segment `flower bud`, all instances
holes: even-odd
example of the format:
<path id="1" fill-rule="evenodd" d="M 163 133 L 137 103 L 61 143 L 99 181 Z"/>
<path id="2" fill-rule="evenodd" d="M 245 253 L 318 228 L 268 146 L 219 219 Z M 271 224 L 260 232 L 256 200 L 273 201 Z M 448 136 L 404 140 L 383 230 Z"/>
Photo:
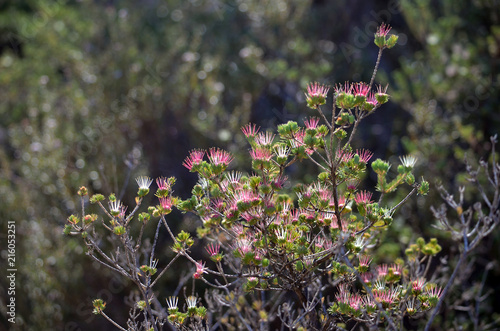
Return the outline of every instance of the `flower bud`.
<path id="1" fill-rule="evenodd" d="M 326 98 L 329 88 L 320 84 L 316 82 L 317 83 L 312 83 L 308 86 L 306 95 L 306 99 L 308 107 L 312 109 L 315 109 L 321 105 L 325 104 L 326 102 Z"/>
<path id="2" fill-rule="evenodd" d="M 385 175 L 388 171 L 390 167 L 389 163 L 386 162 L 380 159 L 378 159 L 371 164 L 373 171 L 380 175 Z"/>
<path id="3" fill-rule="evenodd" d="M 106 306 L 106 302 L 105 302 L 101 299 L 96 299 L 92 301 L 94 309 L 93 312 L 95 314 L 99 314 L 104 310 Z"/>
<path id="4" fill-rule="evenodd" d="M 65 226 L 63 232 L 64 235 L 69 235 L 71 233 L 72 227 L 72 226 L 68 224 L 66 225 Z"/>
<path id="5" fill-rule="evenodd" d="M 421 195 L 426 195 L 428 193 L 429 189 L 429 183 L 427 181 L 423 180 L 422 181 L 418 190 L 418 193 Z"/>
<path id="6" fill-rule="evenodd" d="M 82 186 L 78 191 L 78 195 L 81 196 L 86 196 L 88 193 L 88 191 L 86 187 L 84 186 Z"/>
<path id="7" fill-rule="evenodd" d="M 68 220 L 69 223 L 74 225 L 78 224 L 80 220 L 77 216 L 73 215 L 70 215 L 67 220 Z"/>
<path id="8" fill-rule="evenodd" d="M 376 33 L 374 43 L 380 48 L 384 48 L 386 41 L 386 39 L 384 35 L 377 35 Z"/>
<path id="9" fill-rule="evenodd" d="M 94 194 L 90 199 L 90 203 L 94 204 L 98 202 L 103 201 L 105 199 L 103 195 L 101 194 Z"/>
<path id="10" fill-rule="evenodd" d="M 126 230 L 124 226 L 119 225 L 119 226 L 114 227 L 113 232 L 115 234 L 120 236 L 126 233 Z"/>
<path id="11" fill-rule="evenodd" d="M 376 93 L 375 96 L 376 99 L 379 104 L 383 104 L 389 101 L 389 95 L 385 93 Z"/>
<path id="12" fill-rule="evenodd" d="M 88 225 L 96 221 L 98 217 L 96 214 L 88 214 L 90 215 L 85 215 L 83 219 L 83 223 L 86 225 Z"/>
<path id="13" fill-rule="evenodd" d="M 389 49 L 393 47 L 397 44 L 398 38 L 398 36 L 396 35 L 391 35 L 387 41 L 386 40 L 386 45 Z"/>

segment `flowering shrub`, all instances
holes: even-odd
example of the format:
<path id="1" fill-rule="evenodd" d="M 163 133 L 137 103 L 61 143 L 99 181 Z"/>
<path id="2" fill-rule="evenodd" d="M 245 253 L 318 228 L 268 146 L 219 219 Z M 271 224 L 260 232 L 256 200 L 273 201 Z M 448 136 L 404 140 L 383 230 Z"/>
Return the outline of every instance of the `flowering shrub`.
<path id="1" fill-rule="evenodd" d="M 192 150 L 183 164 L 189 171 L 197 173 L 199 178 L 190 198 L 183 200 L 171 194 L 175 178 L 156 179 L 158 204 L 147 207 L 147 211 L 139 212 L 143 198 L 148 195 L 152 179 L 140 176 L 135 208 L 128 213 L 126 207 L 112 195 L 108 197 L 108 207 L 104 204 L 105 197 L 98 194 L 91 197 L 90 202 L 99 206 L 108 220 L 104 221 L 95 214 L 86 214 L 83 198 L 81 219 L 76 214 L 69 217 L 64 233 L 81 234 L 88 248 L 91 257 L 134 282 L 137 287 L 137 297 L 127 326 L 128 330 L 159 330 L 167 322 L 179 329 L 202 329 L 207 326 L 225 329 L 271 329 L 275 322 L 291 329 L 316 330 L 350 328 L 359 324 L 377 328 L 398 329 L 405 318 L 419 318 L 441 302 L 442 290 L 429 276 L 432 258 L 442 250 L 435 238 L 426 241 L 421 237 L 406 250 L 406 258 L 397 260 L 390 264 L 374 264 L 371 257 L 380 243 L 380 234 L 391 225 L 394 213 L 411 195 L 428 193 L 429 185 L 424 179 L 417 181 L 412 171 L 417 161 L 413 156 L 403 156 L 395 174 L 389 171 L 392 165 L 380 158 L 372 162 L 371 169 L 378 175 L 375 191 L 358 189 L 367 171 L 372 152 L 354 148 L 351 143 L 361 121 L 376 112 L 389 98 L 387 86 L 373 85 L 382 52 L 396 44 L 397 36 L 388 34 L 391 28 L 383 24 L 375 35 L 375 44 L 380 48 L 371 82 L 346 82 L 333 87 L 332 111 L 324 110 L 330 87 L 314 82 L 307 87 L 306 101 L 314 116 L 305 119 L 303 125 L 292 121 L 279 125 L 276 132 L 263 132 L 254 124 L 245 125 L 242 130 L 250 145 L 251 173 L 246 174 L 229 168 L 234 156 L 222 149 Z M 193 280 L 203 282 L 213 289 L 205 294 L 206 307 L 202 306 L 200 298 L 194 295 L 185 298 L 185 305 L 180 307 L 176 295 L 160 300 L 153 288 L 177 259 L 182 257 L 193 263 Z M 174 235 L 165 218 L 174 208 L 197 215 L 203 224 L 196 232 L 205 244 L 208 261 L 197 261 L 190 255 L 194 239 L 186 231 Z M 175 255 L 170 262 L 160 264 L 154 252 L 160 228 L 165 228 L 173 242 L 172 249 Z M 289 167 L 300 162 L 312 162 L 318 171 L 313 182 L 297 182 L 289 179 Z M 109 234 L 117 248 L 113 253 L 101 250 L 99 231 L 95 223 L 100 223 Z M 387 195 L 395 192 L 401 185 L 407 185 L 412 189 L 400 202 L 391 207 L 385 202 Z M 153 221 L 158 223 L 152 245 L 143 245 L 144 228 Z M 106 303 L 96 298 L 94 313 L 102 315 L 120 329 L 126 330 L 104 313 Z M 138 235 L 130 225 L 135 222 L 141 226 Z M 84 187 L 78 193 L 84 198 L 88 194 Z"/>
<path id="2" fill-rule="evenodd" d="M 391 208 L 383 204 L 383 196 L 394 191 L 404 183 L 414 187 L 409 196 L 415 193 L 425 194 L 429 188 L 426 181 L 417 182 L 412 172 L 416 159 L 410 156 L 403 157 L 395 178 L 389 179 L 390 163 L 378 159 L 371 164 L 378 177 L 377 189 L 380 193 L 377 201 L 372 200 L 373 193 L 357 189 L 372 156 L 370 151 L 352 148 L 350 143 L 361 120 L 372 114 L 389 99 L 387 87 L 377 86 L 373 92 L 373 80 L 369 83 L 346 83 L 337 85 L 334 90 L 334 106 L 330 115 L 320 107 L 326 103 L 329 88 L 318 83 L 309 84 L 306 95 L 307 104 L 319 117 L 308 117 L 302 126 L 292 121 L 278 126 L 278 133 L 261 132 L 255 124 L 249 124 L 241 128 L 250 145 L 253 173 L 247 175 L 226 169 L 233 158 L 226 152 L 218 149 L 192 151 L 184 164 L 190 171 L 198 173 L 200 180 L 193 190 L 191 198 L 179 203 L 179 209 L 196 213 L 204 224 L 198 231 L 199 236 L 210 242 L 210 255 L 217 268 L 204 271 L 208 278 L 221 278 L 211 286 L 232 289 L 242 285 L 245 291 L 292 291 L 297 297 L 297 317 L 285 316 L 283 312 L 278 313 L 285 324 L 292 328 L 305 327 L 321 328 L 351 319 L 374 325 L 387 323 L 406 314 L 414 316 L 435 306 L 441 291 L 435 284 L 424 281 L 424 270 L 418 268 L 423 256 L 431 257 L 441 250 L 434 239 L 427 244 L 421 239 L 409 252 L 410 260 L 405 264 L 402 259 L 391 265 L 370 266 L 370 253 L 377 241 L 378 234 L 391 224 L 393 214 L 400 204 Z M 292 190 L 288 190 L 287 168 L 302 160 L 313 162 L 318 170 L 317 179 L 311 183 L 295 183 Z M 374 40 L 380 49 L 379 58 L 384 49 L 394 46 L 397 36 L 387 37 L 388 27 L 382 24 Z M 336 292 L 334 300 L 324 300 L 328 296 Z M 199 278 L 204 277 L 202 273 L 196 273 Z"/>

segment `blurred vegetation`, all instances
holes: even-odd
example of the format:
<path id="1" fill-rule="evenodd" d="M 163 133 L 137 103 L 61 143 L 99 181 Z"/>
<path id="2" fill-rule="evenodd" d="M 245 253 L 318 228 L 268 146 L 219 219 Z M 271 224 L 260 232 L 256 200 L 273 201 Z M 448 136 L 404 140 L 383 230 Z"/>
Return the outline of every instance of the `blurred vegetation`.
<path id="1" fill-rule="evenodd" d="M 500 132 L 500 14 L 498 2 L 485 0 L 470 1 L 439 1 L 421 0 L 415 1 L 401 0 L 401 7 L 412 41 L 412 53 L 400 58 L 401 68 L 398 72 L 388 74 L 395 80 L 391 90 L 395 101 L 412 116 L 407 127 L 407 134 L 401 140 L 407 151 L 419 157 L 423 175 L 427 178 L 433 178 L 434 186 L 441 184 L 458 194 L 458 187 L 468 184 L 466 169 L 467 163 L 477 170 L 479 161 L 488 159 L 491 148 L 490 137 Z M 466 305 L 489 290 L 496 294 L 500 289 L 493 279 L 499 276 L 498 260 L 499 256 L 497 247 L 500 243 L 500 236 L 497 230 L 478 250 L 477 255 L 469 265 L 466 274 L 470 277 L 463 279 L 447 302 Z M 436 189 L 429 196 L 407 206 L 411 216 L 406 220 L 413 230 L 431 235 L 438 235 L 437 231 L 430 226 L 433 222 L 428 213 L 430 206 L 439 206 L 442 202 Z M 498 295 L 491 294 L 488 299 L 493 301 L 481 304 L 481 315 L 485 323 L 500 317 L 499 311 L 494 308 L 500 305 Z M 456 314 L 451 310 L 446 313 L 447 328 L 460 326 L 472 329 L 472 321 L 467 314 Z M 479 191 L 467 189 L 465 198 L 469 205 L 479 200 Z M 442 241 L 451 257 L 458 254 L 457 247 L 447 243 L 443 237 Z M 485 290 L 479 284 L 489 279 Z"/>
<path id="2" fill-rule="evenodd" d="M 17 328 L 24 330 L 62 330 L 69 327 L 105 329 L 109 324 L 90 315 L 90 302 L 103 287 L 109 288 L 112 276 L 89 261 L 79 240 L 61 237 L 63 221 L 75 210 L 76 191 L 82 184 L 102 194 L 114 192 L 126 199 L 126 190 L 135 189 L 132 179 L 139 174 L 177 176 L 179 195 L 186 194 L 194 180 L 180 164 L 190 149 L 223 146 L 242 158 L 247 147 L 238 128 L 250 121 L 267 128 L 282 122 L 304 118 L 304 88 L 310 80 L 333 84 L 347 80 L 370 80 L 360 74 L 373 66 L 377 49 L 370 42 L 379 20 L 387 20 L 405 39 L 383 60 L 377 81 L 391 83 L 392 105 L 385 116 L 367 120 L 355 145 L 371 148 L 378 157 L 392 158 L 408 153 L 418 155 L 422 173 L 450 187 L 464 182 L 464 157 L 473 162 L 488 154 L 489 136 L 499 131 L 500 12 L 496 1 L 409 0 L 367 3 L 363 1 L 240 0 L 236 1 L 171 0 L 167 1 L 9 0 L 0 3 L 0 197 L 1 237 L 3 243 L 7 220 L 16 220 L 17 239 Z M 417 232 L 429 234 L 433 220 L 428 206 L 439 203 L 436 194 L 404 207 L 404 215 L 392 236 L 397 244 L 386 247 L 384 254 L 398 254 Z M 484 261 L 498 260 L 498 235 L 483 247 Z M 124 311 L 123 292 L 114 291 L 117 314 Z M 3 277 L 0 290 L 2 300 L 6 297 Z M 1 246 L 3 262 L 7 252 Z"/>

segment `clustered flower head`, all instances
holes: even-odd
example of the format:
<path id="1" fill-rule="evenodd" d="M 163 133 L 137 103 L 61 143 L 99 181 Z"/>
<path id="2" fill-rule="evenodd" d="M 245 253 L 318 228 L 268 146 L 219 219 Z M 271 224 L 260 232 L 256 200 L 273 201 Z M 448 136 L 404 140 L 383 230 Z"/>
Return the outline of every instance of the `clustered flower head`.
<path id="1" fill-rule="evenodd" d="M 166 300 L 168 308 L 170 314 L 173 314 L 177 312 L 178 310 L 178 298 L 174 296 L 171 296 L 167 299 Z"/>
<path id="2" fill-rule="evenodd" d="M 320 106 L 326 103 L 326 99 L 329 88 L 316 82 L 314 83 L 310 83 L 307 88 L 306 98 L 307 106 L 310 108 L 315 109 Z"/>
<path id="3" fill-rule="evenodd" d="M 123 218 L 125 214 L 127 207 L 123 205 L 120 201 L 120 200 L 109 201 L 110 214 L 113 216 Z"/>
<path id="4" fill-rule="evenodd" d="M 164 215 L 169 214 L 172 210 L 173 205 L 173 201 L 172 197 L 168 196 L 169 197 L 160 197 L 159 200 L 160 204 L 159 207 L 160 214 Z"/>
<path id="5" fill-rule="evenodd" d="M 156 183 L 158 188 L 156 194 L 156 196 L 161 197 L 165 196 L 170 192 L 172 184 L 173 184 L 173 178 L 168 178 L 160 177 L 156 179 Z"/>
<path id="6" fill-rule="evenodd" d="M 153 181 L 150 177 L 146 176 L 141 176 L 135 179 L 139 187 L 138 195 L 139 197 L 143 197 L 147 195 L 149 192 L 149 188 Z"/>
<path id="7" fill-rule="evenodd" d="M 206 250 L 209 254 L 210 255 L 210 259 L 215 262 L 219 262 L 221 261 L 223 257 L 222 253 L 220 253 L 220 244 L 214 244 L 212 243 L 206 247 Z"/>
<path id="8" fill-rule="evenodd" d="M 233 160 L 233 156 L 228 152 L 218 148 L 211 148 L 209 151 L 208 157 L 211 163 L 215 165 L 222 165 L 226 166 Z"/>
<path id="9" fill-rule="evenodd" d="M 395 46 L 397 42 L 398 38 L 398 36 L 394 35 L 390 35 L 388 38 L 388 33 L 390 32 L 391 28 L 390 26 L 385 24 L 386 23 L 382 23 L 377 30 L 375 34 L 375 44 L 381 49 L 387 48 L 389 49 Z"/>
<path id="10" fill-rule="evenodd" d="M 338 84 L 335 88 L 335 98 L 336 106 L 342 109 L 353 109 L 357 107 L 362 110 L 367 112 L 371 112 L 388 101 L 389 97 L 386 92 L 388 87 L 383 88 L 378 85 L 376 92 L 371 91 L 369 85 L 363 82 L 354 83 L 346 82 L 342 84 Z M 345 122 L 345 118 L 341 120 Z"/>
<path id="11" fill-rule="evenodd" d="M 242 127 L 241 129 L 244 134 L 247 138 L 255 137 L 259 131 L 261 129 L 257 127 L 256 124 L 248 123 L 248 124 Z"/>
<path id="12" fill-rule="evenodd" d="M 185 167 L 191 171 L 195 171 L 194 167 L 198 166 L 203 160 L 204 154 L 205 156 L 205 151 L 197 149 L 191 151 L 188 157 L 184 160 L 183 164 Z"/>

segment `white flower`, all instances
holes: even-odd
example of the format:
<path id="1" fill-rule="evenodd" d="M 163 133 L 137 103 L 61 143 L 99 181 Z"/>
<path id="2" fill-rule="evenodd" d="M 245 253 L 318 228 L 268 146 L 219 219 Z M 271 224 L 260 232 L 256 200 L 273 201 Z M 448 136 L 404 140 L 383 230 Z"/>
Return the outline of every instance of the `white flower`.
<path id="1" fill-rule="evenodd" d="M 177 309 L 178 299 L 178 298 L 174 296 L 170 296 L 166 301 L 167 301 L 168 309 Z"/>
<path id="2" fill-rule="evenodd" d="M 400 156 L 400 160 L 403 166 L 408 169 L 412 169 L 415 165 L 418 159 L 412 156 L 408 155 L 401 158 Z"/>
<path id="3" fill-rule="evenodd" d="M 284 157 L 284 158 L 288 157 L 290 150 L 291 149 L 287 146 L 283 145 L 279 145 L 276 149 L 275 147 L 275 152 L 278 157 Z"/>
<path id="4" fill-rule="evenodd" d="M 193 308 L 197 307 L 196 306 L 197 298 L 194 296 L 188 296 L 190 297 L 186 298 L 186 302 L 188 307 L 188 309 Z"/>
<path id="5" fill-rule="evenodd" d="M 231 172 L 226 174 L 226 178 L 230 183 L 234 184 L 239 182 L 242 176 L 242 173 L 237 171 L 233 171 Z"/>
<path id="6" fill-rule="evenodd" d="M 366 243 L 365 242 L 365 238 L 363 237 L 357 237 L 355 241 L 354 246 L 358 248 L 362 248 L 364 247 Z"/>
<path id="7" fill-rule="evenodd" d="M 137 178 L 136 177 L 136 181 L 139 187 L 139 189 L 149 189 L 150 186 L 153 180 L 150 177 L 146 176 L 141 176 Z"/>
<path id="8" fill-rule="evenodd" d="M 122 205 L 120 201 L 121 200 L 116 200 L 109 203 L 110 212 L 115 213 L 119 214 L 122 210 Z"/>
<path id="9" fill-rule="evenodd" d="M 279 240 L 285 240 L 287 238 L 288 234 L 286 229 L 284 228 L 279 228 L 281 229 L 276 229 L 275 232 L 276 235 Z"/>
<path id="10" fill-rule="evenodd" d="M 385 280 L 378 280 L 376 281 L 375 281 L 373 285 L 373 289 L 375 289 L 379 291 L 383 291 L 385 289 L 386 285 L 386 284 Z"/>

